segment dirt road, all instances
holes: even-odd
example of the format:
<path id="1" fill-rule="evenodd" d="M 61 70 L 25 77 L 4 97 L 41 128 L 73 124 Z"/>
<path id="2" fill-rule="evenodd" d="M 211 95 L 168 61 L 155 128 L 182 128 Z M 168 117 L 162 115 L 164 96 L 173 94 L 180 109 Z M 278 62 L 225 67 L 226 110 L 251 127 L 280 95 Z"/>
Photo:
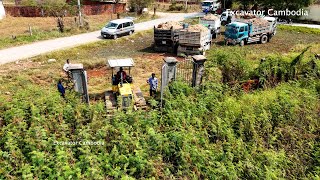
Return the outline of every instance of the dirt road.
<path id="1" fill-rule="evenodd" d="M 304 24 L 294 23 L 289 25 L 293 26 L 306 27 L 311 28 L 315 28 L 320 29 L 320 25 L 310 24 Z"/>
<path id="2" fill-rule="evenodd" d="M 98 41 L 103 40 L 100 35 L 100 31 L 95 31 L 93 32 L 66 37 L 50 40 L 42 41 L 26 45 L 0 50 L 0 64 L 3 64 L 33 57 L 42 54 L 47 53 L 53 51 L 60 50 L 81 45 Z M 181 21 L 187 18 L 194 17 L 200 15 L 199 13 L 157 13 L 161 18 L 145 22 L 135 24 L 136 31 L 141 31 L 150 29 L 154 26 L 160 23 L 168 21 Z"/>

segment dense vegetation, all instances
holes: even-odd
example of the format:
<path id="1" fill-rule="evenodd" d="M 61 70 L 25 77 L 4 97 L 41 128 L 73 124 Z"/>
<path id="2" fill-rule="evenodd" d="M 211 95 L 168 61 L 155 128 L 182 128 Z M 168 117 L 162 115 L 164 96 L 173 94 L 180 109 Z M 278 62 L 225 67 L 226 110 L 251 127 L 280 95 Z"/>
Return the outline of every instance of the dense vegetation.
<path id="1" fill-rule="evenodd" d="M 320 64 L 313 54 L 320 49 L 318 44 L 309 48 L 301 47 L 294 52 L 285 56 L 271 55 L 262 60 L 252 61 L 246 59 L 246 51 L 240 49 L 231 51 L 215 50 L 209 53 L 206 65 L 206 74 L 202 87 L 192 88 L 182 82 L 173 83 L 167 90 L 165 104 L 162 112 L 156 109 L 147 111 L 120 112 L 111 117 L 106 115 L 103 102 L 98 102 L 88 106 L 82 103 L 73 94 L 69 94 L 66 102 L 56 91 L 55 83 L 50 87 L 43 87 L 33 83 L 22 75 L 0 77 L 0 81 L 9 93 L 0 92 L 0 179 L 64 179 L 151 178 L 224 179 L 318 179 L 320 172 L 320 117 Z M 260 81 L 258 88 L 243 92 L 241 83 L 258 77 Z M 102 141 L 104 145 L 56 145 L 57 142 L 80 142 Z"/>

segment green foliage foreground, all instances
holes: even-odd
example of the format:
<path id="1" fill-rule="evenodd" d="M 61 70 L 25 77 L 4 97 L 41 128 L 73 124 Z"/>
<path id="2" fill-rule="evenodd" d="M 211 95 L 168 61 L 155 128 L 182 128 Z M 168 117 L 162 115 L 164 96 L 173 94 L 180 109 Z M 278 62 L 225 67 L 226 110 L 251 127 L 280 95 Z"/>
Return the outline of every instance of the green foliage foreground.
<path id="1" fill-rule="evenodd" d="M 163 112 L 153 110 L 146 112 L 140 111 L 124 113 L 120 112 L 111 117 L 106 116 L 103 103 L 94 104 L 89 107 L 79 102 L 73 95 L 69 95 L 67 102 L 59 96 L 54 86 L 45 88 L 38 85 L 32 85 L 22 78 L 10 79 L 16 84 L 9 84 L 8 91 L 16 92 L 10 95 L 0 94 L 0 179 L 13 178 L 22 179 L 99 179 L 118 178 L 128 179 L 154 178 L 217 179 L 318 179 L 320 172 L 320 146 L 319 135 L 320 123 L 319 119 L 320 109 L 320 80 L 307 77 L 281 83 L 273 88 L 261 89 L 251 93 L 235 93 L 233 89 L 220 82 L 207 81 L 200 88 L 194 89 L 183 83 L 179 82 L 172 84 L 167 92 Z M 231 56 L 224 59 L 223 52 L 216 52 L 217 61 L 212 57 L 208 63 L 208 71 L 218 67 L 227 81 L 236 79 L 232 74 L 228 74 L 230 68 L 234 67 L 241 74 L 240 78 L 248 77 L 255 72 L 240 60 L 238 66 Z M 56 145 L 55 142 L 101 141 L 105 144 L 96 146 L 84 145 Z M 8 80 L 0 79 L 1 84 L 5 84 Z"/>

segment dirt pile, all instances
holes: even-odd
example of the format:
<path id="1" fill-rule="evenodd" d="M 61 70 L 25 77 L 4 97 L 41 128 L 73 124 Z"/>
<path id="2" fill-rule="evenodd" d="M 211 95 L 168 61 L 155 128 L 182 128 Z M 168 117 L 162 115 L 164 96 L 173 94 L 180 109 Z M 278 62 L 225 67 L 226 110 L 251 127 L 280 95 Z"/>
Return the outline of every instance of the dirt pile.
<path id="1" fill-rule="evenodd" d="M 168 22 L 162 23 L 157 26 L 158 29 L 168 30 L 171 29 L 172 26 L 172 29 L 182 29 L 183 27 L 181 23 L 179 22 L 170 21 Z"/>
<path id="2" fill-rule="evenodd" d="M 236 15 L 234 16 L 238 19 L 250 19 L 257 18 L 257 16 L 253 14 L 248 14 L 244 15 Z"/>
<path id="3" fill-rule="evenodd" d="M 209 15 L 206 15 L 201 19 L 206 20 L 217 20 L 220 18 L 212 14 L 207 14 Z"/>
<path id="4" fill-rule="evenodd" d="M 251 23 L 256 26 L 268 26 L 269 24 L 267 20 L 262 18 L 250 18 L 246 19 L 239 19 L 239 22 L 250 23 Z"/>
<path id="5" fill-rule="evenodd" d="M 204 32 L 208 31 L 208 28 L 206 27 L 201 24 L 195 24 L 197 25 L 192 25 L 187 28 L 186 30 L 190 32 Z"/>

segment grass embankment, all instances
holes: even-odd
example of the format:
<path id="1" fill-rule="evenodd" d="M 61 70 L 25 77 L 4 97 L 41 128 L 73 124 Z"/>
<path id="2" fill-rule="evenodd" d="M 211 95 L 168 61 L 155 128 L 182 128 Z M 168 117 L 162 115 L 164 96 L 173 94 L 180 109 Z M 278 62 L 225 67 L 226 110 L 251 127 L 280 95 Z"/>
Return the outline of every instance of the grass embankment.
<path id="1" fill-rule="evenodd" d="M 124 56 L 132 55 L 139 70 L 135 76 L 144 80 L 144 75 L 139 74 L 141 69 L 148 74 L 163 64 L 160 56 L 147 49 L 152 42 L 152 33 L 138 33 L 132 37 L 121 38 L 115 41 L 105 41 L 37 57 L 28 62 L 1 66 L 2 71 L 5 75 L 0 76 L 0 152 L 0 179 L 16 178 L 45 179 L 67 178 L 76 179 L 139 179 L 143 178 L 172 179 L 318 179 L 320 172 L 319 116 L 320 112 L 320 61 L 314 59 L 314 53 L 320 52 L 320 44 L 315 44 L 298 60 L 293 60 L 305 48 L 318 40 L 309 34 L 290 32 L 279 30 L 278 34 L 272 42 L 266 45 L 230 46 L 226 47 L 218 45 L 209 51 L 203 87 L 194 89 L 180 82 L 173 84 L 166 93 L 165 107 L 162 113 L 156 109 L 146 112 L 141 111 L 124 113 L 120 112 L 111 117 L 106 116 L 103 101 L 98 101 L 89 107 L 81 103 L 73 94 L 68 92 L 66 103 L 57 93 L 55 79 L 61 76 L 57 72 L 62 66 L 66 58 L 83 63 L 88 69 L 104 66 L 106 58 L 119 56 L 119 47 Z M 228 86 L 229 82 L 240 82 L 258 76 L 262 81 L 262 88 L 245 94 L 239 86 Z M 55 145 L 55 142 L 81 142 L 87 141 L 104 142 L 102 146 L 68 145 Z M 51 64 L 47 62 L 47 58 L 57 58 L 57 62 Z M 108 84 L 111 82 L 100 77 L 101 84 Z M 287 48 L 278 48 L 284 44 Z M 265 56 L 265 61 L 259 62 Z"/>
<path id="2" fill-rule="evenodd" d="M 291 32 L 297 32 L 311 34 L 320 35 L 320 29 L 312 28 L 302 27 L 296 26 L 280 25 L 279 24 L 278 29 L 279 29 Z"/>
<path id="3" fill-rule="evenodd" d="M 115 19 L 117 15 L 94 15 L 85 17 L 86 21 L 89 23 L 89 27 L 80 29 L 77 27 L 77 23 L 73 17 L 65 17 L 65 32 L 63 33 L 59 32 L 56 19 L 53 17 L 35 17 L 31 18 L 23 17 L 7 17 L 0 22 L 0 30 L 1 28 L 0 36 L 0 49 L 20 45 L 26 44 L 38 41 L 52 39 L 62 37 L 99 30 L 111 19 Z M 134 21 L 137 23 L 150 20 L 158 17 L 157 16 L 153 17 L 152 15 L 145 15 L 137 17 Z M 134 14 L 124 14 L 120 17 L 124 17 L 132 15 Z M 29 28 L 30 24 L 32 31 L 32 35 L 30 35 Z"/>

